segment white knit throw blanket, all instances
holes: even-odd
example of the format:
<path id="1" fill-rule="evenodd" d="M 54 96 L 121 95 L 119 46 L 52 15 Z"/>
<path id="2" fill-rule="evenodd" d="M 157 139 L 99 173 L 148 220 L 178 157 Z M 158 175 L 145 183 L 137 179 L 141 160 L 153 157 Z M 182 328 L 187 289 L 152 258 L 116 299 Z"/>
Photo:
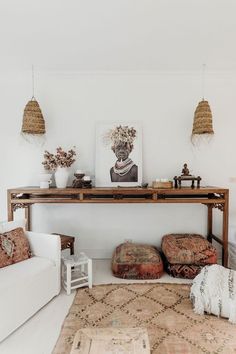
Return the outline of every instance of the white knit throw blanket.
<path id="1" fill-rule="evenodd" d="M 203 315 L 204 311 L 210 314 L 211 313 L 220 316 L 228 318 L 230 322 L 236 324 L 236 295 L 235 297 L 236 271 L 229 269 L 225 268 L 219 265 L 213 265 L 209 266 L 205 266 L 201 271 L 199 275 L 197 275 L 193 282 L 193 284 L 191 288 L 190 297 L 193 303 L 194 311 L 195 313 Z"/>

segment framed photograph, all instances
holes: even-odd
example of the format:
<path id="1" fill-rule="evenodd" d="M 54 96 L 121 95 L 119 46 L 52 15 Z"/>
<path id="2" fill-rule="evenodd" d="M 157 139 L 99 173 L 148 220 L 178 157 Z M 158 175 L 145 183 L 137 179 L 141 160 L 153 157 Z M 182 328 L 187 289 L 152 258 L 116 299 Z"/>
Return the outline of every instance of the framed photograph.
<path id="1" fill-rule="evenodd" d="M 125 187 L 141 185 L 142 181 L 142 131 L 139 123 L 125 122 L 120 122 L 108 123 L 102 122 L 97 124 L 96 131 L 96 156 L 95 183 L 96 187 L 115 187 L 120 186 Z"/>

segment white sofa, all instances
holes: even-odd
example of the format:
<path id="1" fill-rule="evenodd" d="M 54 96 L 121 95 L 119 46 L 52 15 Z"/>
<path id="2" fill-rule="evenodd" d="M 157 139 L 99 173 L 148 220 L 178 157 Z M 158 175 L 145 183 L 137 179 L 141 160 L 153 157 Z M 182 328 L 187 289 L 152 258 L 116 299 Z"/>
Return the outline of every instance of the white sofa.
<path id="1" fill-rule="evenodd" d="M 60 268 L 61 252 L 60 237 L 56 235 L 51 235 L 32 232 L 26 232 L 33 255 L 33 257 L 29 259 L 0 269 L 0 342 L 21 325 L 54 297 L 59 294 L 61 285 L 60 278 Z M 14 222 L 5 224 L 5 228 L 0 225 L 0 233 L 8 231 L 18 226 Z"/>

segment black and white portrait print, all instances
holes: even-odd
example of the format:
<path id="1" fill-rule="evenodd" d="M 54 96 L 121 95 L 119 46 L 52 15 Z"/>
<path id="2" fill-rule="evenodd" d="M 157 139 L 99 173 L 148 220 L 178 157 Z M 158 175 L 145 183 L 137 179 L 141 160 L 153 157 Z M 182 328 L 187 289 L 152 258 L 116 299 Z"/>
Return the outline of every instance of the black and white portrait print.
<path id="1" fill-rule="evenodd" d="M 141 172 L 142 168 L 141 163 L 141 130 L 138 124 L 109 124 L 103 123 L 97 127 L 96 159 L 96 186 L 136 186 L 142 183 Z"/>

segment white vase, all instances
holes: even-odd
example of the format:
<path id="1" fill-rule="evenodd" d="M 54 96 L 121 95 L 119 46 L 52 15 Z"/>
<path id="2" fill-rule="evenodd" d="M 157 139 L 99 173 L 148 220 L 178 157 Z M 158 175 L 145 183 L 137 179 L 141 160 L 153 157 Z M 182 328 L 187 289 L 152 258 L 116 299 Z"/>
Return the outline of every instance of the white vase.
<path id="1" fill-rule="evenodd" d="M 55 177 L 56 187 L 59 188 L 66 188 L 68 181 L 69 176 L 69 172 L 67 168 L 63 167 L 58 167 L 55 173 Z"/>

